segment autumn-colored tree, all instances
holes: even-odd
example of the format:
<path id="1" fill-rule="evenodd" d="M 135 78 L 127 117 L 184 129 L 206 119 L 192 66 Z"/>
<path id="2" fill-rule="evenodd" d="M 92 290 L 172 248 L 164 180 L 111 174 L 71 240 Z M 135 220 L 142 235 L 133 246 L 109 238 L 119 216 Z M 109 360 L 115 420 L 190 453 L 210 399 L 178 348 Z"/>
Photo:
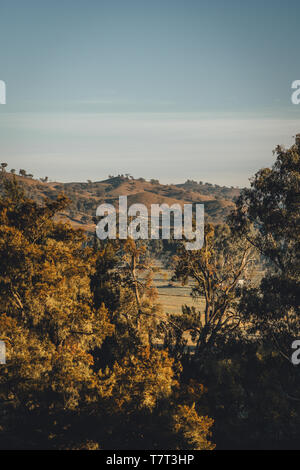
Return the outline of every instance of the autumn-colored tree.
<path id="1" fill-rule="evenodd" d="M 186 388 L 180 380 L 180 364 L 174 362 L 165 351 L 158 351 L 148 342 L 144 345 L 143 336 L 149 336 L 149 324 L 141 319 L 152 317 L 151 284 L 147 276 L 141 280 L 137 274 L 144 269 L 141 262 L 144 251 L 131 240 L 117 252 L 107 246 L 99 255 L 87 245 L 85 237 L 81 231 L 75 231 L 68 225 L 54 221 L 54 216 L 69 203 L 64 196 L 40 205 L 27 198 L 13 178 L 5 182 L 5 194 L 0 200 L 0 338 L 7 344 L 7 364 L 1 365 L 0 386 L 0 410 L 2 418 L 0 437 L 1 448 L 56 448 L 79 449 L 116 448 L 190 448 L 209 449 L 214 448 L 209 439 L 212 420 L 203 415 L 201 404 L 203 391 L 201 387 L 191 393 L 186 393 Z M 105 274 L 116 267 L 120 290 Z M 107 337 L 115 337 L 113 354 L 108 358 Z M 119 264 L 113 259 L 117 255 L 121 258 Z M 125 321 L 120 329 L 122 313 Z M 133 331 L 126 335 L 126 328 Z M 138 339 L 133 340 L 134 330 Z"/>
<path id="2" fill-rule="evenodd" d="M 106 338 L 112 349 L 112 341 L 118 339 L 118 347 L 119 353 L 124 347 L 124 351 L 132 350 L 140 345 L 150 345 L 154 337 L 161 313 L 160 307 L 157 301 L 157 291 L 153 284 L 153 274 L 156 269 L 148 255 L 145 245 L 131 239 L 125 241 L 119 240 L 111 241 L 101 246 L 96 255 L 96 268 L 91 277 L 91 287 L 94 295 L 95 305 L 99 307 L 103 301 L 111 313 L 115 327 L 115 333 L 112 338 Z M 120 344 L 121 338 L 123 346 Z"/>
<path id="3" fill-rule="evenodd" d="M 44 206 L 38 206 L 32 201 L 26 198 L 14 180 L 8 180 L 6 184 L 7 195 L 0 200 L 0 335 L 7 343 L 7 365 L 2 367 L 0 379 L 0 397 L 10 411 L 7 417 L 7 431 L 16 430 L 16 436 L 27 428 L 34 427 L 35 419 L 39 419 L 46 432 L 40 436 L 46 441 L 49 437 L 56 421 L 58 429 L 62 422 L 57 421 L 57 415 L 84 408 L 95 396 L 97 389 L 97 381 L 90 352 L 93 348 L 100 346 L 107 334 L 111 334 L 113 330 L 104 308 L 95 310 L 93 306 L 89 285 L 89 273 L 88 252 L 82 248 L 83 234 L 66 225 L 53 223 L 53 217 L 55 212 L 64 208 L 67 202 L 63 196 L 53 202 L 47 201 Z M 36 429 L 32 429 L 31 438 L 34 442 Z"/>
<path id="4" fill-rule="evenodd" d="M 211 450 L 215 447 L 209 440 L 213 420 L 201 414 L 201 408 L 198 407 L 205 389 L 200 385 L 192 384 L 188 387 L 179 382 L 180 374 L 180 366 L 174 364 L 174 360 L 169 358 L 167 353 L 146 347 L 142 347 L 134 354 L 127 354 L 120 361 L 115 363 L 112 371 L 108 369 L 102 373 L 104 406 L 102 413 L 109 428 L 109 433 L 113 438 L 113 443 L 106 444 L 122 449 L 130 448 L 141 449 L 188 449 Z M 102 441 L 106 439 L 103 435 Z"/>

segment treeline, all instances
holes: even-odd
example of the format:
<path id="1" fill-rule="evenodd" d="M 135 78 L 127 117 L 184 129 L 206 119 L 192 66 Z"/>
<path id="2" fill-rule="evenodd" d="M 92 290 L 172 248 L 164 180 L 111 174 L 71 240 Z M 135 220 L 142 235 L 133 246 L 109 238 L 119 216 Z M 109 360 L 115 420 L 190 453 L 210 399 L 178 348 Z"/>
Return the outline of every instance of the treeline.
<path id="1" fill-rule="evenodd" d="M 190 285 L 196 302 L 194 309 L 184 305 L 178 315 L 163 315 L 152 280 L 155 269 L 148 256 L 149 251 L 142 241 L 112 241 L 102 244 L 96 239 L 91 247 L 82 231 L 73 230 L 69 225 L 54 222 L 53 217 L 67 206 L 69 200 L 63 195 L 39 205 L 27 196 L 12 177 L 5 181 L 5 192 L 0 201 L 0 337 L 7 345 L 7 365 L 0 365 L 0 448 L 54 449 L 160 449 L 285 448 L 299 447 L 298 436 L 300 421 L 299 369 L 291 363 L 292 343 L 300 334 L 299 307 L 299 259 L 300 231 L 299 215 L 300 157 L 300 135 L 290 149 L 276 148 L 277 158 L 273 168 L 260 170 L 252 180 L 250 189 L 243 190 L 227 224 L 206 225 L 204 247 L 200 250 L 187 252 L 180 242 L 173 258 L 174 278 Z M 258 261 L 266 263 L 263 278 L 258 282 L 253 282 L 253 273 Z"/>

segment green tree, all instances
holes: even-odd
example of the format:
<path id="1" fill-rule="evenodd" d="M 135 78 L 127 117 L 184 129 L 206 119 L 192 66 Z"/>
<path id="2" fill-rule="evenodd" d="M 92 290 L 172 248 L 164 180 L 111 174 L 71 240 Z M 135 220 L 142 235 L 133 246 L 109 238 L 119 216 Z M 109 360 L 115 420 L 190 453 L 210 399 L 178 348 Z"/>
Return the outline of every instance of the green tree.
<path id="1" fill-rule="evenodd" d="M 251 181 L 251 188 L 243 190 L 237 202 L 237 209 L 232 218 L 232 224 L 237 234 L 243 234 L 262 256 L 266 263 L 265 273 L 259 288 L 246 291 L 241 309 L 257 330 L 289 361 L 291 356 L 291 342 L 300 335 L 299 305 L 300 275 L 300 135 L 297 135 L 293 146 L 287 150 L 279 145 L 276 149 L 277 158 L 272 168 L 265 168 L 259 171 Z"/>

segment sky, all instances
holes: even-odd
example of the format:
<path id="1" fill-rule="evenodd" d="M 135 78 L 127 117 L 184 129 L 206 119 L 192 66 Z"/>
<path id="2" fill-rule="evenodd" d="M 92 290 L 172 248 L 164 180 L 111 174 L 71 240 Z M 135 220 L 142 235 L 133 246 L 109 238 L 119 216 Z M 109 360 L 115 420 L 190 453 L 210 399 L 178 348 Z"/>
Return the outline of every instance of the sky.
<path id="1" fill-rule="evenodd" d="M 163 182 L 181 182 L 188 178 L 220 184 L 245 186 L 252 175 L 261 167 L 271 165 L 274 160 L 272 151 L 277 144 L 291 145 L 295 134 L 300 131 L 300 107 L 291 103 L 291 83 L 300 78 L 299 55 L 300 32 L 299 28 L 300 4 L 299 0 L 253 0 L 248 2 L 239 0 L 28 0 L 0 0 L 0 79 L 5 81 L 7 89 L 7 104 L 0 106 L 0 159 L 15 169 L 24 168 L 38 177 L 47 175 L 52 180 L 68 181 L 101 180 L 110 174 L 129 173 L 136 177 L 155 178 Z"/>

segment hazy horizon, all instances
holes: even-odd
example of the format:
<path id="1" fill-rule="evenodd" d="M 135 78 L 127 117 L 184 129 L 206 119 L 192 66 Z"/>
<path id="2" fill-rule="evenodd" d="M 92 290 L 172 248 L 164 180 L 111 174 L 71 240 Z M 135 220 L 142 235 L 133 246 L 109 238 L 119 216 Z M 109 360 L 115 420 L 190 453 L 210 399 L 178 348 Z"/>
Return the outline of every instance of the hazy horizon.
<path id="1" fill-rule="evenodd" d="M 272 151 L 278 144 L 291 145 L 295 134 L 300 131 L 299 108 L 291 103 L 291 83 L 300 77 L 296 57 L 300 3 L 294 0 L 283 3 L 279 0 L 255 1 L 248 5 L 237 0 L 189 1 L 142 2 L 135 0 L 109 2 L 96 0 L 66 0 L 42 4 L 36 0 L 2 2 L 0 24 L 0 78 L 7 84 L 7 105 L 0 105 L 0 159 L 16 169 L 24 168 L 38 177 L 49 176 L 52 180 L 68 181 L 106 178 L 108 174 L 130 173 L 137 177 L 157 178 L 164 182 L 181 182 L 188 178 L 224 185 L 246 186 L 250 177 L 260 168 L 271 165 L 274 160 Z"/>

